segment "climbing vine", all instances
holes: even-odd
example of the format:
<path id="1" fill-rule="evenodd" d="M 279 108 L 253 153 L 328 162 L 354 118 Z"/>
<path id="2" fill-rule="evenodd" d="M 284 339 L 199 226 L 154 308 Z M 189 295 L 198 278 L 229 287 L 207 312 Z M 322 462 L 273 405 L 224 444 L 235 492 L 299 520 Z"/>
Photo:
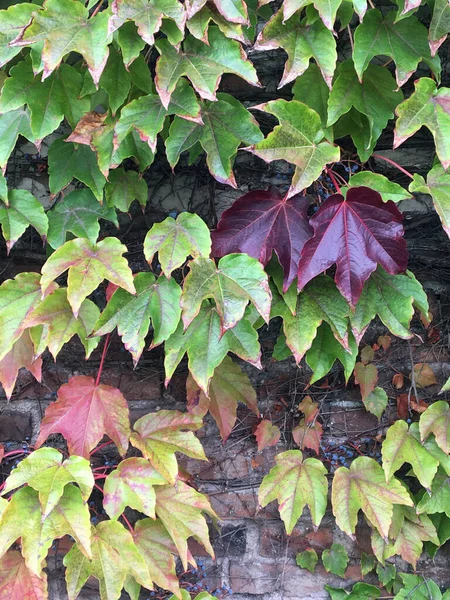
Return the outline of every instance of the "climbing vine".
<path id="1" fill-rule="evenodd" d="M 2 461 L 18 460 L 2 485 L 0 503 L 0 597 L 47 599 L 46 558 L 55 541 L 69 535 L 73 542 L 64 560 L 68 597 L 74 600 L 91 575 L 99 581 L 101 600 L 117 600 L 124 589 L 133 600 L 156 587 L 183 600 L 212 598 L 208 592 L 195 593 L 180 585 L 175 566 L 178 558 L 184 570 L 197 565 L 187 543 L 193 537 L 214 558 L 207 523 L 218 519 L 207 497 L 196 490 L 185 471 L 179 469 L 177 454 L 207 461 L 198 433 L 209 411 L 225 441 L 233 430 L 239 401 L 259 416 L 256 394 L 242 361 L 262 369 L 259 331 L 272 321 L 282 325 L 272 356 L 277 360 L 293 356 L 299 368 L 304 360 L 312 372 L 310 383 L 318 382 L 339 360 L 347 382 L 353 374 L 366 409 L 380 418 L 389 402 L 369 352 L 359 353 L 361 338 L 376 317 L 394 336 L 411 339 L 410 321 L 416 313 L 427 327 L 431 320 L 426 293 L 409 268 L 400 202 L 417 193 L 430 194 L 445 231 L 450 232 L 450 89 L 444 85 L 440 59 L 450 28 L 450 6 L 447 0 L 397 0 L 388 6 L 364 0 L 285 0 L 281 2 L 226 0 L 48 0 L 12 3 L 0 13 L 0 222 L 8 254 L 30 226 L 46 245 L 47 258 L 40 272 L 22 271 L 0 285 L 0 381 L 9 400 L 21 367 L 40 380 L 45 351 L 55 358 L 76 334 L 89 357 L 99 347 L 102 351 L 97 377 L 75 375 L 59 388 L 56 399 L 46 409 L 37 438 L 22 450 L 1 449 Z M 386 431 L 380 459 L 363 455 L 327 467 L 321 449 L 322 427 L 318 405 L 307 395 L 298 406 L 303 418 L 291 434 L 298 448 L 280 453 L 258 489 L 261 508 L 276 500 L 288 535 L 306 508 L 318 528 L 327 507 L 331 481 L 331 505 L 338 528 L 352 537 L 359 517 L 370 526 L 373 555 L 362 557 L 362 574 L 377 571 L 380 588 L 360 581 L 351 591 L 328 587 L 332 600 L 382 597 L 381 586 L 397 599 L 449 598 L 432 582 L 413 574 L 397 574 L 387 559 L 399 554 L 414 569 L 425 545 L 431 556 L 449 539 L 450 407 L 442 399 L 423 409 L 417 422 L 398 420 Z M 199 216 L 186 211 L 150 226 L 142 246 L 148 268 L 134 273 L 127 258 L 128 249 L 113 232 L 135 201 L 148 208 L 148 175 L 157 156 L 176 171 L 179 164 L 204 162 L 218 184 L 239 187 L 233 169 L 238 152 L 266 162 L 284 161 L 291 166 L 289 188 L 254 189 L 235 200 L 211 230 Z M 163 347 L 166 386 L 186 355 L 189 369 L 186 411 L 158 410 L 131 424 L 127 400 L 120 390 L 101 381 L 111 336 L 116 330 L 136 367 L 145 348 Z M 45 207 L 29 191 L 11 186 L 8 163 L 20 136 L 39 148 L 47 142 L 51 205 Z M 424 127 L 434 139 L 436 157 L 429 174 L 410 173 L 391 159 L 373 152 L 381 135 L 389 135 L 395 150 Z M 277 93 L 263 93 L 253 57 L 281 48 L 287 56 Z M 345 549 L 335 544 L 321 556 L 325 570 L 343 576 L 348 560 Z M 278 443 L 281 430 L 267 419 L 261 419 L 255 433 L 259 452 Z M 388 161 L 411 181 L 408 189 L 373 171 L 373 159 Z M 254 101 L 222 90 L 225 73 L 238 76 Z M 98 466 L 96 459 L 105 444 L 114 444 L 122 460 Z M 318 557 L 311 549 L 296 557 L 299 567 L 314 570 Z M 92 493 L 101 494 L 101 515 L 93 515 Z"/>

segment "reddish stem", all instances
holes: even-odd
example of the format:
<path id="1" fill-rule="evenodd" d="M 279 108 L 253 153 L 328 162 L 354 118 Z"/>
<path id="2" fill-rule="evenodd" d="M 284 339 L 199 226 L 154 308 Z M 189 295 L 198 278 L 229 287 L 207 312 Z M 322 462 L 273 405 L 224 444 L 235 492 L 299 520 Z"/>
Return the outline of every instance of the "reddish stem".
<path id="1" fill-rule="evenodd" d="M 123 515 L 121 515 L 127 526 L 132 534 L 134 534 L 134 530 L 128 519 L 126 517 L 124 513 L 121 514 Z"/>
<path id="2" fill-rule="evenodd" d="M 104 492 L 102 488 L 101 487 L 94 483 L 94 487 L 98 490 L 103 494 L 104 494 Z"/>
<path id="3" fill-rule="evenodd" d="M 28 451 L 20 450 L 13 450 L 15 451 L 11 451 L 3 455 L 2 460 L 2 461 L 11 456 L 26 454 L 28 454 Z"/>
<path id="4" fill-rule="evenodd" d="M 332 182 L 335 188 L 338 193 L 341 193 L 341 190 L 335 178 L 332 170 L 327 167 L 327 169 L 326 170 L 328 175 L 329 175 Z"/>
<path id="5" fill-rule="evenodd" d="M 399 164 L 392 160 L 388 158 L 378 154 L 372 154 L 372 158 L 377 158 L 383 160 L 388 163 L 395 167 L 400 171 L 406 175 L 411 179 L 414 179 L 413 175 L 408 171 L 399 165 Z"/>
<path id="6" fill-rule="evenodd" d="M 90 456 L 91 456 L 105 447 L 114 443 L 112 441 L 108 441 L 103 443 L 92 451 L 91 450 Z"/>
<path id="7" fill-rule="evenodd" d="M 102 353 L 101 359 L 97 376 L 95 384 L 97 386 L 99 385 L 102 372 L 106 355 L 108 350 L 110 337 L 110 333 L 108 333 L 105 339 L 105 341 Z"/>
<path id="8" fill-rule="evenodd" d="M 95 474 L 94 477 L 95 480 L 104 479 L 105 479 L 109 476 L 106 474 Z"/>

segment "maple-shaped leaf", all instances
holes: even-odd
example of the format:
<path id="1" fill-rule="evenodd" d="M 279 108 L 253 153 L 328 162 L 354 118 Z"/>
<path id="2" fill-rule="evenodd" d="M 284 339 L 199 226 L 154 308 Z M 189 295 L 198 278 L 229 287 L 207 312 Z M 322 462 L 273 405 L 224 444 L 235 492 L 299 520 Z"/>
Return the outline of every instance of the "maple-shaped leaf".
<path id="1" fill-rule="evenodd" d="M 26 319 L 25 326 L 32 327 L 40 325 L 44 326 L 42 338 L 55 360 L 61 349 L 76 333 L 85 348 L 87 359 L 98 344 L 101 338 L 95 337 L 89 337 L 100 314 L 98 307 L 89 299 L 85 299 L 80 306 L 78 315 L 76 318 L 68 301 L 66 288 L 61 288 L 56 290 L 42 301 Z"/>
<path id="2" fill-rule="evenodd" d="M 434 207 L 440 218 L 444 229 L 449 237 L 450 235 L 450 176 L 440 164 L 436 164 L 428 173 L 426 183 L 422 176 L 418 174 L 414 174 L 414 178 L 409 187 L 410 192 L 414 192 L 430 194 L 433 200 Z"/>
<path id="3" fill-rule="evenodd" d="M 286 51 L 288 58 L 284 68 L 283 75 L 278 87 L 280 88 L 294 80 L 305 72 L 309 64 L 310 58 L 314 58 L 327 84 L 330 89 L 337 60 L 336 43 L 332 32 L 318 19 L 312 24 L 301 23 L 298 13 L 286 21 L 281 8 L 270 20 L 259 34 L 254 46 L 255 50 L 272 50 L 281 47 Z"/>
<path id="4" fill-rule="evenodd" d="M 66 142 L 63 138 L 59 138 L 50 145 L 48 153 L 49 179 L 49 185 L 51 193 L 56 195 L 60 191 L 72 182 L 74 178 L 80 181 L 90 188 L 99 202 L 103 200 L 103 190 L 105 186 L 106 179 L 99 168 L 96 156 L 93 150 L 88 145 Z"/>
<path id="5" fill-rule="evenodd" d="M 11 398 L 20 368 L 25 368 L 32 373 L 36 380 L 41 382 L 42 358 L 36 356 L 35 348 L 29 332 L 26 329 L 14 343 L 12 347 L 0 361 L 0 383 L 2 384 L 7 400 Z"/>
<path id="6" fill-rule="evenodd" d="M 435 71 L 435 75 L 439 76 L 439 63 L 432 62 L 427 36 L 427 29 L 414 15 L 396 22 L 396 11 L 390 11 L 384 16 L 378 9 L 373 9 L 366 12 L 363 22 L 357 28 L 354 35 L 354 45 L 353 56 L 355 68 L 358 78 L 362 81 L 363 74 L 373 57 L 378 55 L 389 56 L 396 63 L 396 79 L 399 87 L 406 83 L 417 68 L 420 61 L 424 60 Z"/>
<path id="7" fill-rule="evenodd" d="M 311 396 L 306 396 L 298 405 L 297 409 L 304 414 L 306 423 L 309 424 L 315 421 L 316 418 L 319 413 L 319 403 L 312 401 Z"/>
<path id="8" fill-rule="evenodd" d="M 160 520 L 142 519 L 136 522 L 133 538 L 136 546 L 143 557 L 147 567 L 151 579 L 155 584 L 164 589 L 169 590 L 179 595 L 180 591 L 178 579 L 175 568 L 175 559 L 174 557 L 177 553 L 177 549 L 170 536 Z"/>
<path id="9" fill-rule="evenodd" d="M 437 444 L 446 454 L 450 454 L 450 411 L 448 403 L 444 401 L 438 401 L 430 405 L 426 411 L 422 413 L 419 423 L 421 441 L 425 440 L 433 432 Z"/>
<path id="10" fill-rule="evenodd" d="M 385 474 L 381 466 L 374 459 L 359 456 L 351 464 L 350 469 L 343 467 L 337 469 L 334 476 L 332 488 L 332 499 L 333 513 L 339 528 L 350 536 L 354 535 L 359 510 L 362 510 L 368 520 L 384 539 L 387 539 L 392 520 L 393 507 L 396 503 L 412 507 L 413 503 L 407 491 L 395 477 L 386 484 Z"/>
<path id="11" fill-rule="evenodd" d="M 359 187 L 361 186 L 368 187 L 378 192 L 381 196 L 384 202 L 391 200 L 395 202 L 411 198 L 412 196 L 406 189 L 382 175 L 371 171 L 361 171 L 351 176 L 348 182 L 348 187 Z"/>
<path id="12" fill-rule="evenodd" d="M 275 296 L 272 308 L 271 316 L 281 316 L 283 320 L 283 330 L 286 337 L 286 343 L 291 350 L 298 365 L 304 355 L 311 346 L 316 335 L 319 327 L 324 321 L 328 323 L 339 343 L 348 349 L 348 318 L 350 310 L 348 305 L 337 289 L 332 279 L 327 276 L 314 278 L 298 295 L 295 316 L 291 313 L 286 304 Z"/>
<path id="13" fill-rule="evenodd" d="M 394 110 L 404 97 L 389 70 L 383 67 L 369 64 L 360 81 L 357 76 L 352 59 L 348 59 L 339 64 L 336 72 L 337 76 L 330 93 L 328 103 L 328 118 L 327 125 L 332 126 L 343 115 L 353 107 L 368 118 L 370 126 L 370 146 L 373 147 L 390 119 L 394 118 Z"/>
<path id="14" fill-rule="evenodd" d="M 368 325 L 377 314 L 386 327 L 396 336 L 406 339 L 412 336 L 409 326 L 415 307 L 419 309 L 426 320 L 428 316 L 428 302 L 426 294 L 421 285 L 409 271 L 404 275 L 390 275 L 378 267 L 365 284 L 360 298 L 356 305 L 354 313 L 351 313 L 350 319 L 353 333 L 357 342 L 359 343 Z"/>
<path id="15" fill-rule="evenodd" d="M 0 67 L 2 67 L 17 55 L 21 51 L 20 47 L 9 45 L 20 33 L 20 31 L 28 25 L 34 12 L 42 7 L 32 3 L 24 3 L 11 4 L 7 10 L 0 10 Z"/>
<path id="16" fill-rule="evenodd" d="M 341 194 L 334 194 L 327 199 L 311 220 L 315 235 L 304 245 L 299 266 L 298 277 L 298 288 L 302 288 L 313 278 L 336 263 L 335 284 L 350 304 L 354 306 L 361 295 L 364 283 L 379 264 L 390 274 L 397 274 L 406 270 L 408 257 L 406 243 L 403 237 L 402 215 L 393 202 L 383 202 L 380 194 L 366 187 L 349 188 L 345 201 Z"/>
<path id="17" fill-rule="evenodd" d="M 55 508 L 44 518 L 42 514 L 38 492 L 28 486 L 22 488 L 14 494 L 2 514 L 0 520 L 0 556 L 4 554 L 17 539 L 21 538 L 22 553 L 25 559 L 26 565 L 31 572 L 40 577 L 42 572 L 43 562 L 54 540 L 70 534 L 79 544 L 84 555 L 91 557 L 90 544 L 90 517 L 89 508 L 82 498 L 80 489 L 70 484 L 65 487 L 64 492 Z"/>
<path id="18" fill-rule="evenodd" d="M 155 45 L 160 55 L 156 65 L 156 75 L 155 84 L 162 103 L 165 108 L 169 107 L 170 99 L 180 77 L 185 76 L 190 80 L 194 88 L 202 98 L 212 101 L 216 100 L 216 91 L 222 75 L 227 72 L 237 75 L 253 85 L 259 86 L 258 78 L 254 66 L 246 59 L 239 42 L 226 38 L 218 28 L 212 28 L 209 32 L 209 46 L 191 36 L 187 36 L 183 43 L 183 51 L 177 51 L 168 40 L 158 40 Z"/>
<path id="19" fill-rule="evenodd" d="M 203 427 L 203 421 L 201 417 L 173 410 L 160 410 L 155 413 L 150 413 L 137 420 L 133 427 L 133 431 L 130 438 L 132 445 L 139 449 L 157 471 L 169 482 L 173 484 L 178 474 L 178 465 L 175 453 L 180 452 L 192 458 L 199 460 L 207 460 L 202 445 L 193 432 Z"/>
<path id="20" fill-rule="evenodd" d="M 109 48 L 109 56 L 99 81 L 99 86 L 108 93 L 109 106 L 113 115 L 115 115 L 117 111 L 127 99 L 131 86 L 131 76 L 125 67 L 121 55 L 112 44 Z"/>
<path id="21" fill-rule="evenodd" d="M 176 368 L 187 352 L 188 358 L 189 371 L 201 389 L 207 394 L 210 381 L 217 366 L 222 362 L 229 351 L 257 367 L 261 368 L 260 360 L 261 352 L 257 332 L 245 317 L 233 328 L 223 332 L 219 315 L 216 309 L 210 306 L 204 305 L 197 316 L 184 333 L 182 322 L 177 329 L 165 343 L 165 357 L 164 362 L 166 377 L 165 383 L 168 384 Z"/>
<path id="22" fill-rule="evenodd" d="M 382 463 L 386 476 L 386 480 L 389 481 L 394 473 L 406 462 L 411 465 L 415 474 L 419 481 L 425 488 L 430 489 L 434 477 L 438 468 L 439 462 L 409 431 L 407 423 L 402 420 L 397 420 L 388 430 L 382 445 Z"/>
<path id="23" fill-rule="evenodd" d="M 304 73 L 297 78 L 292 88 L 293 99 L 305 104 L 319 114 L 322 127 L 325 128 L 327 123 L 327 105 L 330 91 L 322 75 L 318 66 L 314 63 L 310 62 Z"/>
<path id="24" fill-rule="evenodd" d="M 32 20 L 10 44 L 12 46 L 30 46 L 43 44 L 42 54 L 43 74 L 43 79 L 47 78 L 59 65 L 64 57 L 72 50 L 81 54 L 86 62 L 94 82 L 98 83 L 101 74 L 108 58 L 108 12 L 103 12 L 89 19 L 89 12 L 82 3 L 65 0 L 46 0 L 44 7 L 34 12 Z M 58 32 L 57 37 L 54 32 Z"/>
<path id="25" fill-rule="evenodd" d="M 443 468 L 439 467 L 438 471 L 433 481 L 431 488 L 431 493 L 425 493 L 417 505 L 417 514 L 429 514 L 444 513 L 450 518 L 450 486 L 449 475 L 445 472 Z"/>
<path id="26" fill-rule="evenodd" d="M 267 190 L 251 191 L 237 199 L 230 208 L 223 212 L 216 229 L 212 234 L 212 254 L 219 258 L 231 253 L 245 253 L 259 260 L 266 267 L 274 251 L 277 255 L 284 272 L 283 290 L 287 290 L 296 276 L 301 252 L 305 243 L 313 233 L 308 221 L 307 212 L 310 202 L 309 198 L 299 194 L 289 198 L 283 197 L 277 188 L 272 186 Z"/>
<path id="27" fill-rule="evenodd" d="M 314 458 L 303 459 L 302 451 L 296 450 L 290 450 L 279 454 L 275 458 L 276 464 L 264 478 L 260 486 L 258 496 L 260 506 L 263 507 L 274 500 L 278 500 L 280 516 L 285 525 L 287 534 L 290 535 L 306 505 L 310 510 L 313 524 L 318 527 L 326 511 L 328 485 L 326 477 L 327 471 L 322 462 Z"/>
<path id="28" fill-rule="evenodd" d="M 329 324 L 325 322 L 320 325 L 310 348 L 306 354 L 306 362 L 313 372 L 309 384 L 316 382 L 323 377 L 330 371 L 337 359 L 341 363 L 344 369 L 344 375 L 347 382 L 354 369 L 358 351 L 357 345 L 351 333 L 348 338 L 347 349 L 339 342 Z"/>
<path id="29" fill-rule="evenodd" d="M 110 19 L 110 31 L 112 31 L 117 27 L 116 22 L 133 21 L 137 27 L 137 31 L 139 35 L 145 42 L 151 46 L 155 43 L 154 34 L 160 30 L 163 19 L 170 19 L 176 26 L 183 35 L 186 17 L 186 11 L 184 5 L 177 0 L 113 0 L 111 7 L 113 15 Z"/>
<path id="30" fill-rule="evenodd" d="M 304 419 L 301 419 L 300 423 L 292 431 L 292 436 L 295 442 L 301 449 L 308 448 L 314 450 L 318 455 L 320 450 L 320 441 L 323 434 L 323 426 L 317 421 L 308 425 Z"/>
<path id="31" fill-rule="evenodd" d="M 242 24 L 249 25 L 247 6 L 243 0 L 213 0 L 215 9 L 219 12 L 222 17 L 231 23 Z M 207 0 L 190 0 L 186 3 L 187 15 L 189 19 L 190 19 L 206 6 Z"/>
<path id="32" fill-rule="evenodd" d="M 323 140 L 324 134 L 319 115 L 305 104 L 294 100 L 289 102 L 283 99 L 279 99 L 254 107 L 276 117 L 279 123 L 269 135 L 262 141 L 245 149 L 255 154 L 267 162 L 275 160 L 283 160 L 296 165 L 296 167 L 288 193 L 288 197 L 295 195 L 311 185 L 319 176 L 327 164 L 339 161 L 340 153 L 339 148 Z"/>
<path id="33" fill-rule="evenodd" d="M 196 158 L 201 148 L 207 153 L 206 162 L 211 174 L 220 182 L 237 187 L 232 167 L 236 153 L 241 143 L 248 144 L 256 143 L 264 138 L 256 121 L 249 111 L 237 100 L 227 94 L 219 93 L 216 101 L 201 102 L 201 123 L 197 121 L 190 121 L 177 117 L 172 122 L 166 142 L 166 152 L 168 160 L 172 168 L 176 166 L 182 152 L 191 148 Z"/>
<path id="34" fill-rule="evenodd" d="M 120 288 L 116 290 L 95 325 L 95 334 L 101 336 L 112 331 L 116 327 L 127 350 L 133 355 L 134 365 L 138 362 L 145 346 L 145 340 L 151 321 L 153 330 L 152 348 L 167 340 L 177 328 L 181 314 L 180 302 L 181 294 L 181 289 L 174 279 L 167 280 L 163 275 L 157 278 L 151 273 L 137 273 L 134 279 L 136 295 L 131 294 L 127 291 Z"/>
<path id="35" fill-rule="evenodd" d="M 84 299 L 96 289 L 101 282 L 105 279 L 125 289 L 132 294 L 136 293 L 131 272 L 126 259 L 122 256 L 127 250 L 126 246 L 120 243 L 117 238 L 108 237 L 96 244 L 92 243 L 86 239 L 78 238 L 67 242 L 56 250 L 47 260 L 42 268 L 41 285 L 42 292 L 46 293 L 50 284 L 68 269 L 68 278 L 67 297 L 76 318 Z"/>
<path id="36" fill-rule="evenodd" d="M 72 456 L 64 460 L 62 454 L 54 448 L 44 447 L 33 452 L 23 460 L 9 476 L 2 491 L 3 495 L 25 484 L 38 491 L 42 512 L 42 517 L 46 518 L 57 505 L 64 492 L 65 486 L 70 483 L 77 483 L 80 489 L 83 500 L 87 501 L 92 491 L 94 484 L 94 478 L 88 460 L 78 456 Z"/>
<path id="37" fill-rule="evenodd" d="M 131 158 L 138 168 L 140 172 L 144 171 L 153 163 L 154 155 L 147 143 L 142 142 L 139 135 L 136 131 L 131 131 L 126 137 L 120 145 L 114 152 L 111 158 L 111 166 L 119 165 L 127 158 Z"/>
<path id="38" fill-rule="evenodd" d="M 209 386 L 208 398 L 195 382 L 193 378 L 189 375 L 186 386 L 187 390 L 188 409 L 192 414 L 196 414 L 196 408 L 199 404 L 205 412 L 209 410 L 216 422 L 224 443 L 229 436 L 236 422 L 238 401 L 243 403 L 259 417 L 256 393 L 248 377 L 242 370 L 230 357 L 226 356 L 223 361 L 215 370 Z"/>
<path id="39" fill-rule="evenodd" d="M 86 238 L 93 243 L 96 243 L 100 230 L 99 218 L 113 222 L 118 227 L 117 217 L 114 209 L 100 205 L 97 199 L 89 189 L 83 188 L 84 189 L 75 190 L 70 193 L 51 210 L 47 214 L 49 221 L 49 226 L 47 238 L 48 243 L 55 249 L 63 245 L 66 240 L 67 232 L 71 232 L 76 237 Z"/>
<path id="40" fill-rule="evenodd" d="M 377 383 L 378 379 L 378 372 L 376 366 L 371 364 L 364 365 L 361 361 L 355 364 L 354 374 L 355 382 L 360 388 L 362 399 L 364 403 L 367 398 L 373 391 Z"/>
<path id="41" fill-rule="evenodd" d="M 42 205 L 29 191 L 21 189 L 9 190 L 8 197 L 8 204 L 0 203 L 0 223 L 5 240 L 8 254 L 16 242 L 25 232 L 30 225 L 40 234 L 43 240 L 45 240 L 48 227 L 48 219 L 45 213 Z"/>
<path id="42" fill-rule="evenodd" d="M 170 216 L 160 223 L 155 223 L 148 232 L 144 240 L 144 255 L 150 266 L 157 251 L 158 259 L 163 273 L 170 278 L 173 271 L 183 265 L 188 256 L 206 258 L 210 255 L 211 245 L 210 234 L 207 225 L 198 215 L 186 212 L 181 212 L 176 219 Z"/>
<path id="43" fill-rule="evenodd" d="M 14 149 L 20 134 L 34 144 L 34 137 L 30 125 L 30 117 L 28 111 L 22 108 L 0 115 L 0 137 L 1 141 L 0 148 L 0 169 L 4 171 L 6 167 L 9 158 Z"/>
<path id="44" fill-rule="evenodd" d="M 413 94 L 398 106 L 396 112 L 398 117 L 394 134 L 394 150 L 423 126 L 427 127 L 433 135 L 436 147 L 436 152 L 444 169 L 447 170 L 450 165 L 450 88 L 437 89 L 435 81 L 429 78 L 423 77 L 414 82 L 415 89 Z"/>
<path id="45" fill-rule="evenodd" d="M 156 471 L 145 458 L 129 458 L 119 463 L 117 468 L 106 477 L 103 490 L 104 494 L 103 506 L 110 519 L 117 520 L 128 506 L 155 519 L 155 502 L 156 498 L 153 486 L 167 484 L 166 479 Z"/>
<path id="46" fill-rule="evenodd" d="M 51 434 L 60 433 L 66 438 L 70 454 L 74 454 L 88 458 L 91 451 L 106 434 L 114 441 L 121 455 L 126 454 L 130 432 L 128 403 L 118 389 L 104 384 L 96 385 L 94 379 L 86 376 L 75 376 L 59 388 L 57 401 L 49 405 L 45 412 L 40 431 L 35 447 L 40 447 Z"/>
<path id="47" fill-rule="evenodd" d="M 199 257 L 189 263 L 190 270 L 184 281 L 183 291 L 181 299 L 182 317 L 185 328 L 189 326 L 198 314 L 203 301 L 208 298 L 214 298 L 220 318 L 223 331 L 233 328 L 243 317 L 247 305 L 250 301 L 264 320 L 268 323 L 270 314 L 271 296 L 267 276 L 261 264 L 255 259 L 245 254 L 231 254 L 220 259 L 217 267 L 213 260 Z"/>
<path id="48" fill-rule="evenodd" d="M 214 551 L 210 543 L 207 524 L 204 514 L 209 515 L 214 521 L 218 518 L 206 497 L 179 479 L 174 485 L 156 489 L 156 514 L 164 525 L 175 544 L 184 568 L 186 570 L 189 556 L 187 540 L 191 537 L 201 544 L 212 558 L 214 558 Z"/>
<path id="49" fill-rule="evenodd" d="M 152 584 L 143 558 L 137 548 L 130 532 L 117 521 L 104 521 L 92 528 L 92 560 L 88 560 L 85 555 L 81 552 L 78 544 L 74 544 L 71 549 L 65 556 L 63 562 L 66 569 L 66 581 L 69 600 L 74 600 L 90 576 L 95 577 L 99 582 L 101 600 L 118 600 L 128 574 L 132 575 L 139 583 L 152 590 Z"/>
<path id="50" fill-rule="evenodd" d="M 115 127 L 115 143 L 118 147 L 123 140 L 133 129 L 137 131 L 142 141 L 147 143 L 153 152 L 156 152 L 157 135 L 163 128 L 167 115 L 178 115 L 193 121 L 200 121 L 200 106 L 194 91 L 186 80 L 180 80 L 177 85 L 171 97 L 169 105 L 165 109 L 157 93 L 139 97 L 122 108 L 120 117 Z"/>
<path id="51" fill-rule="evenodd" d="M 43 572 L 40 577 L 29 571 L 23 558 L 19 552 L 15 550 L 9 550 L 0 562 L 0 597 L 9 600 L 48 600 L 47 575 Z"/>
<path id="52" fill-rule="evenodd" d="M 138 175 L 139 174 L 132 170 L 125 171 L 123 168 L 111 170 L 105 189 L 106 206 L 110 208 L 115 208 L 123 212 L 128 212 L 130 206 L 134 200 L 138 200 L 141 206 L 145 208 L 148 197 L 148 189 L 146 181 Z"/>
<path id="53" fill-rule="evenodd" d="M 211 22 L 215 23 L 223 34 L 227 37 L 241 42 L 246 44 L 247 40 L 244 32 L 242 24 L 238 23 L 232 22 L 221 14 L 214 5 L 201 0 L 197 3 L 197 7 L 201 2 L 203 5 L 198 11 L 187 20 L 186 25 L 192 36 L 208 44 L 209 26 Z"/>
<path id="54" fill-rule="evenodd" d="M 0 338 L 0 361 L 10 351 L 15 343 L 21 336 L 26 327 L 25 324 L 26 319 L 40 303 L 42 295 L 40 285 L 40 275 L 37 273 L 20 273 L 13 279 L 9 279 L 3 282 L 0 287 L 0 327 L 2 334 Z M 48 291 L 50 294 L 57 286 L 53 283 Z"/>
<path id="55" fill-rule="evenodd" d="M 446 0 L 436 0 L 434 4 L 433 13 L 429 29 L 429 43 L 432 56 L 434 56 L 441 45 L 446 41 L 450 28 L 450 6 Z"/>
<path id="56" fill-rule="evenodd" d="M 266 448 L 272 446 L 276 445 L 280 440 L 281 434 L 279 427 L 273 424 L 269 420 L 265 419 L 259 423 L 254 433 L 257 442 L 258 448 L 258 452 L 260 452 Z"/>

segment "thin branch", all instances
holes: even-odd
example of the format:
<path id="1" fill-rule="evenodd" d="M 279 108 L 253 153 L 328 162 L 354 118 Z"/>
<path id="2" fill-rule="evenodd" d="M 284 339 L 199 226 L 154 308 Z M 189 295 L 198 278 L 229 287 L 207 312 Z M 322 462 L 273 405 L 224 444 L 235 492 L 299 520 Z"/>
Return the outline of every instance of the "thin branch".
<path id="1" fill-rule="evenodd" d="M 108 349 L 109 345 L 110 337 L 110 333 L 108 333 L 106 337 L 102 353 L 101 359 L 97 376 L 95 384 L 97 386 L 99 385 L 101 376 L 103 369 L 104 363 Z"/>
<path id="2" fill-rule="evenodd" d="M 384 156 L 377 154 L 372 154 L 372 158 L 377 158 L 383 160 L 388 163 L 392 165 L 409 177 L 410 179 L 414 179 L 414 176 L 408 171 L 399 165 L 399 164 L 392 160 Z"/>

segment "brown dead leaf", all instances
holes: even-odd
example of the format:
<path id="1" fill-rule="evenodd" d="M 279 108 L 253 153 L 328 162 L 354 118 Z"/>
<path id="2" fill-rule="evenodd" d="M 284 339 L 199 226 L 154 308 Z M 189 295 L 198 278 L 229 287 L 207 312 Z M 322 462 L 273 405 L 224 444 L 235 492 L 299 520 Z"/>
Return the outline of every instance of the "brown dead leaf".
<path id="1" fill-rule="evenodd" d="M 389 335 L 378 336 L 378 344 L 386 351 L 388 350 L 391 344 L 392 339 L 391 338 Z"/>
<path id="2" fill-rule="evenodd" d="M 108 113 L 101 114 L 93 111 L 92 112 L 86 113 L 77 124 L 75 128 L 66 141 L 88 145 L 95 151 L 95 147 L 92 146 L 93 138 L 101 133 L 104 127 L 104 123 Z"/>
<path id="3" fill-rule="evenodd" d="M 415 382 L 417 386 L 422 388 L 437 384 L 437 381 L 433 371 L 428 363 L 418 363 L 414 365 L 414 370 Z"/>
<path id="4" fill-rule="evenodd" d="M 423 413 L 428 407 L 424 400 L 420 399 L 419 402 L 416 402 L 415 399 L 411 401 L 411 409 L 416 412 L 421 413 Z"/>
<path id="5" fill-rule="evenodd" d="M 360 355 L 360 359 L 363 364 L 366 365 L 374 359 L 375 354 L 374 349 L 370 346 L 367 345 L 361 350 Z"/>
<path id="6" fill-rule="evenodd" d="M 392 382 L 396 389 L 401 389 L 404 385 L 404 377 L 402 373 L 397 373 L 393 376 L 392 381 Z"/>
<path id="7" fill-rule="evenodd" d="M 298 410 L 304 413 L 306 423 L 308 424 L 314 421 L 319 411 L 319 407 L 317 403 L 313 401 L 310 396 L 306 396 L 298 405 Z"/>
<path id="8" fill-rule="evenodd" d="M 397 397 L 397 412 L 399 419 L 407 420 L 409 411 L 408 408 L 408 394 L 404 393 L 406 394 L 399 394 Z"/>

